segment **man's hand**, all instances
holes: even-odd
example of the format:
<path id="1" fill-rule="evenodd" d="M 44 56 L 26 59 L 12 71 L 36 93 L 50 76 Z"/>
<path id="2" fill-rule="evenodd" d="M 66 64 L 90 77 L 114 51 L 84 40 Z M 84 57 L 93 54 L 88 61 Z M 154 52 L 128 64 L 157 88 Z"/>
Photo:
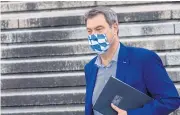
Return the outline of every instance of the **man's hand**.
<path id="1" fill-rule="evenodd" d="M 127 112 L 126 111 L 119 108 L 113 104 L 111 102 L 111 107 L 116 111 L 118 112 L 118 115 L 127 115 Z"/>

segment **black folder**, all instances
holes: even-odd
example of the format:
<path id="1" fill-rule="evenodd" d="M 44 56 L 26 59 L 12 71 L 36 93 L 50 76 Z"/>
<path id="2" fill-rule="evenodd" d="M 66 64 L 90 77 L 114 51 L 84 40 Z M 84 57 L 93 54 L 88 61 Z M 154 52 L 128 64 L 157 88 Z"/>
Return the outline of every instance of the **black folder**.
<path id="1" fill-rule="evenodd" d="M 107 82 L 105 86 L 99 96 L 95 104 L 94 103 L 93 109 L 103 114 L 104 115 L 117 115 L 117 113 L 116 111 L 112 109 L 111 104 L 112 103 L 121 109 L 126 110 L 138 108 L 143 107 L 143 105 L 153 100 L 154 99 L 136 89 L 118 79 L 112 76 L 111 76 Z"/>

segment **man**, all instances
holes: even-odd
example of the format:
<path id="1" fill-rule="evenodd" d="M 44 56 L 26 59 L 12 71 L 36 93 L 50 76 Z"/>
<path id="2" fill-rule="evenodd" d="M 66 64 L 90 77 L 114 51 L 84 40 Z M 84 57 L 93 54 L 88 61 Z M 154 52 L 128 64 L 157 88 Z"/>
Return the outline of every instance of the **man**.
<path id="1" fill-rule="evenodd" d="M 177 91 L 173 83 L 170 79 L 163 65 L 161 60 L 157 54 L 152 51 L 142 48 L 129 47 L 122 44 L 119 40 L 118 35 L 119 31 L 118 26 L 118 21 L 116 13 L 110 9 L 105 7 L 97 7 L 85 13 L 85 19 L 88 35 L 88 41 L 90 46 L 98 55 L 94 58 L 87 64 L 85 66 L 86 92 L 85 103 L 85 115 L 102 115 L 102 114 L 92 109 L 92 107 L 95 103 L 99 95 L 106 83 L 108 79 L 111 75 L 115 76 L 119 79 L 135 88 L 144 93 L 149 95 L 154 98 L 154 100 L 146 104 L 141 108 L 130 110 L 125 111 L 119 108 L 112 104 L 110 106 L 116 111 L 118 115 L 167 115 L 177 109 L 180 105 L 180 99 Z M 113 90 L 118 90 L 117 88 Z"/>

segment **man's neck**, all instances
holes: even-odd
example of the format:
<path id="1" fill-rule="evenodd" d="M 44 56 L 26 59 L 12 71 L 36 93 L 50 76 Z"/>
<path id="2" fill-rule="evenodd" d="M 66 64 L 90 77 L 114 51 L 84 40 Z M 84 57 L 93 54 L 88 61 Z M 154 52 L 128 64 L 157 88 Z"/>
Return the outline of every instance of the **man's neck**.
<path id="1" fill-rule="evenodd" d="M 114 56 L 119 44 L 119 40 L 115 40 L 114 42 L 110 47 L 106 53 L 100 55 L 101 59 L 101 63 L 106 66 L 109 64 L 113 57 Z"/>

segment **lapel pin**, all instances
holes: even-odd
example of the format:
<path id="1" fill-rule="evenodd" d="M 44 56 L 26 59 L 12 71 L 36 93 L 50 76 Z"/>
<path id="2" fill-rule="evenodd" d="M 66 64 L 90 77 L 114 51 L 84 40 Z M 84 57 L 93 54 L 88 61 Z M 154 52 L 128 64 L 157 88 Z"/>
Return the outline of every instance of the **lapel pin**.
<path id="1" fill-rule="evenodd" d="M 128 63 L 125 61 L 123 61 L 123 63 Z"/>

